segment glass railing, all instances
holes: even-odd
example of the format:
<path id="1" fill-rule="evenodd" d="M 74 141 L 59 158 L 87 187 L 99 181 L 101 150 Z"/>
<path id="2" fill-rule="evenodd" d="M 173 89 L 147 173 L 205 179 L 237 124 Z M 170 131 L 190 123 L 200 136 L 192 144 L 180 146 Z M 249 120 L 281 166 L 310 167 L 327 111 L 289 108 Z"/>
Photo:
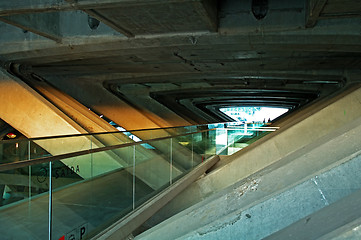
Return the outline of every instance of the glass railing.
<path id="1" fill-rule="evenodd" d="M 270 133 L 277 130 L 279 127 L 271 127 L 259 125 L 251 124 L 253 125 L 245 125 L 239 126 L 229 126 L 226 128 L 221 129 L 217 129 L 217 135 L 216 139 L 217 153 L 219 155 L 231 155 L 234 153 L 239 151 L 248 146 L 254 142 Z"/>
<path id="2" fill-rule="evenodd" d="M 173 184 L 180 178 L 213 155 L 230 153 L 232 148 L 247 138 L 247 144 L 251 141 L 251 133 L 256 139 L 272 129 L 259 126 L 227 126 L 223 124 L 217 125 L 207 125 L 178 128 L 143 130 L 130 132 L 137 136 L 143 136 L 143 141 L 135 142 L 128 138 L 124 132 L 93 134 L 47 138 L 1 141 L 0 190 L 2 196 L 0 203 L 0 231 L 3 239 L 80 239 L 91 236 L 132 211 L 156 194 Z"/>
<path id="3" fill-rule="evenodd" d="M 203 125 L 187 126 L 150 129 L 138 130 L 122 131 L 99 133 L 68 135 L 52 137 L 46 137 L 27 139 L 17 139 L 0 141 L 0 149 L 3 153 L 3 157 L 0 158 L 0 163 L 6 163 L 34 159 L 42 157 L 54 156 L 61 154 L 93 149 L 107 146 L 111 146 L 134 142 L 143 141 L 156 138 L 165 137 L 195 132 L 200 130 L 209 129 L 208 124 Z M 141 145 L 145 148 L 155 149 L 149 144 Z"/>
<path id="4" fill-rule="evenodd" d="M 47 239 L 51 233 L 50 239 L 71 239 L 72 235 L 76 239 L 95 233 L 130 212 L 156 194 L 172 184 L 178 179 L 206 159 L 186 148 L 179 141 L 188 135 L 178 135 L 173 137 L 165 137 L 152 140 L 145 143 L 158 147 L 153 149 L 143 148 L 144 142 L 123 144 L 118 146 L 112 145 L 83 151 L 83 144 L 79 149 L 80 151 L 33 159 L 30 163 L 22 160 L 32 159 L 32 156 L 28 157 L 26 151 L 18 161 L 0 165 L 1 187 L 3 193 L 0 210 L 0 231 L 5 239 Z M 192 137 L 202 133 L 201 137 L 207 137 L 203 133 L 207 131 L 188 134 Z M 190 145 L 196 145 L 196 141 L 189 137 Z M 206 139 L 198 139 L 197 143 L 209 141 Z"/>
<path id="5" fill-rule="evenodd" d="M 39 158 L 80 151 L 128 143 L 148 140 L 163 137 L 185 134 L 213 128 L 221 129 L 228 128 L 242 128 L 255 129 L 260 127 L 263 123 L 235 125 L 238 123 L 230 122 L 232 123 L 222 123 L 175 127 L 139 130 L 123 131 L 100 133 L 83 134 L 36 138 L 28 139 L 17 139 L 0 141 L 0 152 L 3 151 L 3 156 L 0 156 L 0 163 L 6 163 Z M 154 149 L 154 145 L 146 144 L 141 145 L 145 148 Z M 220 131 L 219 133 L 213 133 L 217 135 L 223 135 Z"/>

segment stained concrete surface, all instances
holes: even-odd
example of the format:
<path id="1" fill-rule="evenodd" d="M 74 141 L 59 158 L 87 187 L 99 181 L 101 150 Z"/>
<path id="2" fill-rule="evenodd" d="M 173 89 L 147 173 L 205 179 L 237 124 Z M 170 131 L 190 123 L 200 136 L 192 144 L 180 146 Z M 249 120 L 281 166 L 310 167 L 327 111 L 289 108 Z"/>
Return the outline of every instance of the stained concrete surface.
<path id="1" fill-rule="evenodd" d="M 358 171 L 361 167 L 360 156 L 359 135 L 361 131 L 360 118 L 349 125 L 349 130 L 337 135 L 331 134 L 323 139 L 322 143 L 306 149 L 287 157 L 282 163 L 271 166 L 216 194 L 178 214 L 138 236 L 138 239 L 214 239 L 225 238 L 229 239 L 245 236 L 249 239 L 259 239 L 281 229 L 303 217 L 316 211 L 348 195 L 361 187 L 361 181 Z M 340 144 L 344 145 L 342 151 L 337 148 Z"/>
<path id="2" fill-rule="evenodd" d="M 221 190 L 230 186 L 273 164 L 280 166 L 291 159 L 303 155 L 327 141 L 331 140 L 335 137 L 341 135 L 343 131 L 347 131 L 348 125 L 357 120 L 361 115 L 361 89 L 355 88 L 344 92 L 338 96 L 326 101 L 322 101 L 298 112 L 281 121 L 279 130 L 268 135 L 253 144 L 229 157 L 227 164 L 222 164 L 207 175 L 191 185 L 175 199 L 162 209 L 146 224 L 153 226 L 173 215 L 205 199 Z M 332 148 L 336 155 L 343 152 L 345 143 L 341 142 Z"/>

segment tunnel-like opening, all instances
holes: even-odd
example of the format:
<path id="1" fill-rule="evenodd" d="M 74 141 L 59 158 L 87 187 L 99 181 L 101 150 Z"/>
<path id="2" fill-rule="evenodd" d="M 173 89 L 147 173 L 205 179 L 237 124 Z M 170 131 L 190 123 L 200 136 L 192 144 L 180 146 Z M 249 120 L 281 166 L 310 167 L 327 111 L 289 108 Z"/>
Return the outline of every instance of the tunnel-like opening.
<path id="1" fill-rule="evenodd" d="M 253 122 L 261 122 L 265 123 L 270 122 L 288 112 L 290 110 L 287 108 L 276 107 L 258 106 L 236 106 L 232 107 L 220 108 L 219 110 L 231 118 L 235 121 L 240 122 L 244 122 L 248 123 Z"/>

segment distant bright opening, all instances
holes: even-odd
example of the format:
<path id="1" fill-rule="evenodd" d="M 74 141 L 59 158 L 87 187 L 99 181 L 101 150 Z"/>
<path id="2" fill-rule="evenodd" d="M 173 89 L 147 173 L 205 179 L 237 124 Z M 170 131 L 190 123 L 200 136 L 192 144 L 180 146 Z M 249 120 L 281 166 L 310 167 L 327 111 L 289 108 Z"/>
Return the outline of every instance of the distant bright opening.
<path id="1" fill-rule="evenodd" d="M 243 122 L 269 122 L 282 115 L 288 111 L 289 109 L 284 108 L 262 107 L 234 107 L 230 108 L 220 108 L 220 112 L 221 111 L 236 121 Z"/>
<path id="2" fill-rule="evenodd" d="M 127 132 L 127 130 L 117 125 L 116 128 L 117 130 L 121 131 L 127 136 L 131 139 L 136 142 L 139 142 L 143 140 L 134 135 L 129 132 Z M 148 149 L 156 149 L 150 145 L 146 143 L 144 144 L 140 144 L 144 147 Z M 110 124 L 114 126 L 115 124 L 114 122 L 110 122 Z"/>
<path id="3" fill-rule="evenodd" d="M 100 118 L 102 118 L 118 130 L 122 132 L 131 139 L 135 142 L 138 142 L 143 141 L 143 140 L 129 132 L 125 129 L 109 119 L 102 114 L 98 114 Z M 143 146 L 145 148 L 154 150 L 155 148 L 149 144 L 145 143 L 140 145 Z M 88 110 L 91 110 L 89 107 Z"/>

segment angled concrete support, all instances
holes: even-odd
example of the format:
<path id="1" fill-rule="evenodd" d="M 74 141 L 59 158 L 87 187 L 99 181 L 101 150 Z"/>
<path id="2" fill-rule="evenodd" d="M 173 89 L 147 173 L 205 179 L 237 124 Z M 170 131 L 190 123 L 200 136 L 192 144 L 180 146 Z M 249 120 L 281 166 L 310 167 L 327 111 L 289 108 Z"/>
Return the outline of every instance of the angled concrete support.
<path id="1" fill-rule="evenodd" d="M 308 3 L 308 11 L 306 17 L 306 26 L 307 28 L 311 28 L 315 26 L 322 11 L 326 4 L 328 0 L 308 0 L 307 5 Z"/>
<path id="2" fill-rule="evenodd" d="M 299 239 L 333 239 L 337 236 L 337 232 L 332 232 L 359 219 L 360 221 L 361 215 L 361 207 L 360 203 L 361 195 L 361 190 L 359 190 L 345 198 L 322 209 L 310 215 L 303 218 L 291 225 L 265 238 L 266 240 L 287 239 L 291 238 L 296 240 Z"/>
<path id="3" fill-rule="evenodd" d="M 38 137 L 87 133 L 84 129 L 35 91 L 23 82 L 5 72 L 0 71 L 0 86 L 2 93 L 0 96 L 0 118 L 7 122 L 25 136 L 31 138 Z M 49 152 L 50 154 L 55 155 L 88 149 L 91 147 L 92 141 L 86 136 L 73 139 L 65 139 L 59 145 L 59 141 L 45 141 L 39 140 L 34 142 Z M 89 156 L 80 157 L 76 158 L 77 165 L 81 168 L 80 176 L 84 178 L 88 178 L 92 176 L 97 175 L 122 167 L 120 163 L 107 153 L 103 153 L 97 157 L 103 157 L 103 162 L 98 161 L 91 167 L 89 163 Z M 63 161 L 64 164 L 76 168 L 76 166 L 73 166 L 74 159 L 68 159 Z M 97 170 L 92 171 L 92 167 Z"/>
<path id="4" fill-rule="evenodd" d="M 144 204 L 135 211 L 118 221 L 108 228 L 91 239 L 111 240 L 112 239 L 124 239 L 128 236 L 156 212 L 172 199 L 174 198 L 190 184 L 193 182 L 203 174 L 210 168 L 219 161 L 219 156 L 212 157 L 202 164 L 196 167 L 196 168 L 174 184 Z"/>
<path id="5" fill-rule="evenodd" d="M 107 25 L 113 29 L 124 35 L 128 37 L 134 37 L 134 34 L 120 26 L 120 25 L 115 23 L 107 18 L 97 11 L 92 9 L 88 9 L 90 10 L 84 10 L 88 15 L 93 17 Z"/>
<path id="6" fill-rule="evenodd" d="M 153 128 L 190 125 L 188 122 L 180 118 L 174 120 L 172 115 L 167 119 L 161 118 L 146 109 L 139 109 L 122 100 L 106 89 L 100 83 L 94 82 L 74 82 L 73 79 L 55 78 L 50 77 L 47 80 L 60 89 L 71 96 L 76 96 L 76 100 L 100 114 L 102 114 L 120 126 L 128 130 L 144 129 Z"/>
<path id="7" fill-rule="evenodd" d="M 292 115 L 280 125 L 281 129 L 263 138 L 241 151 L 234 154 L 225 162 L 223 167 L 220 165 L 218 169 L 209 173 L 207 177 L 203 178 L 189 186 L 184 192 L 162 209 L 157 217 L 161 219 L 167 217 L 196 203 L 205 199 L 211 195 L 243 179 L 246 179 L 254 173 L 261 170 L 298 151 L 314 144 L 328 134 L 361 117 L 361 88 L 356 88 L 344 93 L 340 96 L 328 101 L 310 106 L 297 114 Z"/>
<path id="8" fill-rule="evenodd" d="M 0 101 L 5 103 L 0 105 L 0 117 L 29 138 L 62 135 L 67 135 L 92 132 L 103 132 L 116 131 L 116 129 L 84 106 L 66 94 L 51 86 L 46 83 L 33 80 L 26 80 L 39 92 L 37 92 L 18 79 L 3 72 L 0 81 L 0 86 L 3 91 L 9 93 L 0 95 Z M 129 151 L 129 148 L 123 148 L 112 151 L 102 152 L 97 154 L 81 156 L 75 159 L 68 159 L 61 161 L 64 163 L 75 168 L 77 164 L 81 169 L 80 176 L 86 179 L 98 175 L 121 168 L 127 168 L 133 164 L 133 151 Z M 132 140 L 120 133 L 118 134 L 103 136 L 85 136 L 73 138 L 46 140 L 39 140 L 33 141 L 53 155 L 60 154 L 123 143 L 132 142 Z M 170 166 L 169 160 L 157 155 L 153 152 L 140 146 L 136 150 L 137 157 L 145 160 L 136 160 L 141 163 L 137 166 L 136 177 L 140 179 L 153 188 L 158 188 L 169 181 L 169 176 L 161 175 L 162 172 L 168 172 L 170 168 L 173 169 L 174 176 L 178 176 L 182 172 L 175 166 Z M 159 144 L 160 147 L 168 149 L 170 145 Z M 90 158 L 92 158 L 92 164 L 90 164 Z M 74 162 L 78 163 L 73 167 Z"/>
<path id="9" fill-rule="evenodd" d="M 4 16 L 0 17 L 0 20 L 7 23 L 23 29 L 24 30 L 29 31 L 42 36 L 48 38 L 57 42 L 61 42 L 62 38 L 60 31 L 59 20 L 59 12 L 54 12 L 52 13 L 36 13 L 20 14 L 8 16 Z"/>
<path id="10" fill-rule="evenodd" d="M 45 1 L 41 0 L 23 0 L 21 1 L 16 1 L 16 3 L 12 1 L 1 1 L 0 4 L 0 16 L 7 16 L 17 14 L 23 14 L 39 12 L 48 12 L 60 10 L 68 10 L 72 9 L 71 5 L 67 3 L 62 0 L 49 0 Z"/>
<path id="11" fill-rule="evenodd" d="M 351 221 L 360 216 L 359 212 L 355 214 L 350 214 L 355 205 L 343 213 L 343 207 L 348 208 L 347 203 L 341 205 L 339 214 L 332 210 L 322 224 L 311 227 L 319 221 L 310 214 L 339 201 L 361 188 L 359 170 L 361 166 L 361 147 L 358 142 L 360 131 L 361 117 L 296 152 L 285 157 L 278 162 L 244 179 L 183 211 L 140 235 L 137 239 L 217 239 L 221 237 L 225 239 L 237 239 L 244 235 L 249 239 L 261 239 L 290 225 L 307 216 L 303 221 L 281 235 L 276 235 L 273 239 L 286 239 L 290 237 L 294 239 L 314 239 L 338 227 Z M 354 204 L 359 205 L 357 198 L 353 198 Z M 343 216 L 334 221 L 331 216 L 338 218 L 338 214 Z M 316 230 L 314 235 L 307 230 Z M 304 228 L 303 234 L 297 227 Z M 206 185 L 212 183 L 208 180 Z M 201 179 L 207 180 L 207 176 Z"/>
<path id="12" fill-rule="evenodd" d="M 26 136 L 31 137 L 37 137 L 52 136 L 68 134 L 86 133 L 86 131 L 84 130 L 62 112 L 56 108 L 23 82 L 7 73 L 2 70 L 0 72 L 0 84 L 2 93 L 0 96 L 0 100 L 3 104 L 0 104 L 0 115 L 2 119 L 17 129 Z"/>

